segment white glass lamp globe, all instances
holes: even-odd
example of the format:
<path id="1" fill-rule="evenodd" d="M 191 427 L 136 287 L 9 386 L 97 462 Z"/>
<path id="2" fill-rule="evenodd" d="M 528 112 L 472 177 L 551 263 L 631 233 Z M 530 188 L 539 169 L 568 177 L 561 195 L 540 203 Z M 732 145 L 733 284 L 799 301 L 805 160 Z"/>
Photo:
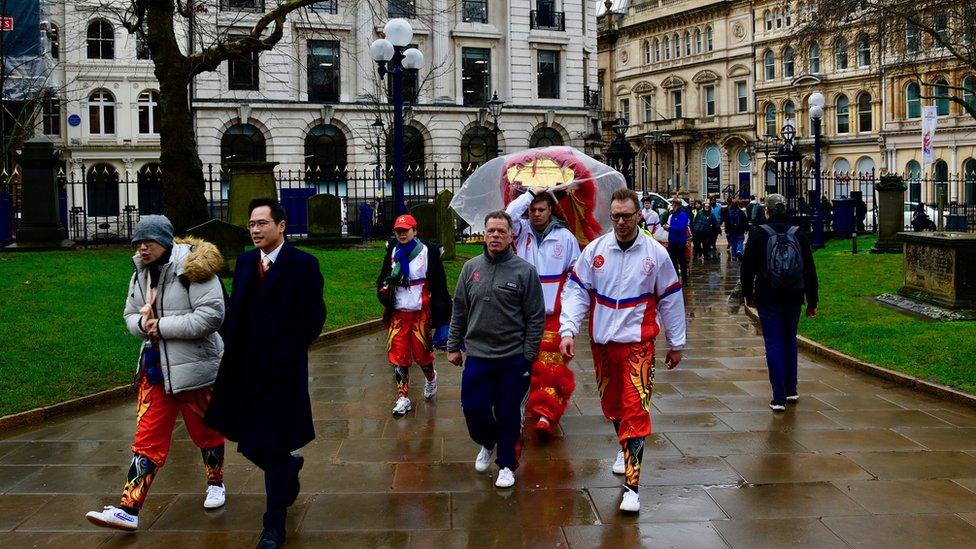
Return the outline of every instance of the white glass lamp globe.
<path id="1" fill-rule="evenodd" d="M 386 37 L 394 46 L 403 47 L 409 45 L 412 39 L 413 33 L 412 27 L 406 19 L 398 18 L 394 18 L 387 22 L 384 28 L 384 33 Z"/>
<path id="2" fill-rule="evenodd" d="M 810 106 L 824 107 L 825 103 L 825 98 L 823 94 L 819 92 L 815 92 L 811 94 L 808 101 Z"/>
<path id="3" fill-rule="evenodd" d="M 402 63 L 403 68 L 408 69 L 420 69 L 424 64 L 424 57 L 421 51 L 415 48 L 409 48 L 402 53 L 404 57 Z"/>
<path id="4" fill-rule="evenodd" d="M 389 40 L 383 39 L 376 39 L 371 45 L 369 49 L 369 56 L 375 61 L 390 61 L 394 55 L 394 45 Z"/>
<path id="5" fill-rule="evenodd" d="M 822 106 L 812 105 L 809 109 L 809 114 L 811 119 L 817 120 L 822 119 L 824 114 L 824 110 Z"/>

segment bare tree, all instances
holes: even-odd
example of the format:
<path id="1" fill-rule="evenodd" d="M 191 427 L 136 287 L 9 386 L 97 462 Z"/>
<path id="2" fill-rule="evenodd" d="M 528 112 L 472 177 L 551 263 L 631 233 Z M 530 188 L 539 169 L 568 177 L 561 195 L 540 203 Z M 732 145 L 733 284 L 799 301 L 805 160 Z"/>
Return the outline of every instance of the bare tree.
<path id="1" fill-rule="evenodd" d="M 976 79 L 969 85 L 938 80 L 936 75 L 947 69 L 964 68 L 976 71 L 976 3 L 956 0 L 822 0 L 808 4 L 816 7 L 802 14 L 796 37 L 801 41 L 809 42 L 830 33 L 836 34 L 849 33 L 852 28 L 864 28 L 876 33 L 873 43 L 880 44 L 879 50 L 888 72 L 911 77 L 920 83 L 921 98 L 951 101 L 976 120 Z"/>

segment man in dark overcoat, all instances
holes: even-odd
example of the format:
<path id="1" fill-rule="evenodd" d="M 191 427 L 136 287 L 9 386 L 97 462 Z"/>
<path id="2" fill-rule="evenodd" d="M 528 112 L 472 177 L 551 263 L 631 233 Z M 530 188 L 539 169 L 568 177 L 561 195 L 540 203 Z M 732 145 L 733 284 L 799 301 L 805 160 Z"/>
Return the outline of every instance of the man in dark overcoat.
<path id="1" fill-rule="evenodd" d="M 238 256 L 227 318 L 225 351 L 206 418 L 208 424 L 238 444 L 238 451 L 264 471 L 267 500 L 263 531 L 257 547 L 261 549 L 275 548 L 284 542 L 286 509 L 297 499 L 299 488 L 298 474 L 304 463 L 302 456 L 291 454 L 314 439 L 308 383 L 308 349 L 321 333 L 326 314 L 323 298 L 323 279 L 316 258 L 296 248 L 284 239 L 285 211 L 275 198 L 255 198 L 249 205 L 249 231 L 256 248 Z"/>

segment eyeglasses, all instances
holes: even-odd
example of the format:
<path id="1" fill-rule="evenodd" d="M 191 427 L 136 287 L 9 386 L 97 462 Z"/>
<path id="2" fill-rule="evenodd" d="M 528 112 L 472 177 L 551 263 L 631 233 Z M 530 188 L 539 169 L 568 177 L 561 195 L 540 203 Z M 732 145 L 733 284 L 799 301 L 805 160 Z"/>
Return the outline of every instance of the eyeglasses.
<path id="1" fill-rule="evenodd" d="M 639 212 L 634 211 L 636 212 L 611 214 L 610 218 L 615 222 L 623 220 L 628 220 Z"/>

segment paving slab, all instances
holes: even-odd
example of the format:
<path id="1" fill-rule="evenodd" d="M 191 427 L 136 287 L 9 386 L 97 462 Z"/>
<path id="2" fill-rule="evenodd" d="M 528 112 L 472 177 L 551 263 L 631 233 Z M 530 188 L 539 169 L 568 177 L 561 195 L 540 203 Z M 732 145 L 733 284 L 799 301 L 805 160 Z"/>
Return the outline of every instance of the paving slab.
<path id="1" fill-rule="evenodd" d="M 976 412 L 809 356 L 799 357 L 800 401 L 782 414 L 772 414 L 762 339 L 750 321 L 727 303 L 737 278 L 737 265 L 706 261 L 695 266 L 685 294 L 690 322 L 688 348 L 678 370 L 657 369 L 652 404 L 653 435 L 646 442 L 641 483 L 642 512 L 634 517 L 618 513 L 623 478 L 610 470 L 619 447 L 611 425 L 602 415 L 588 344 L 569 365 L 576 375 L 577 390 L 551 441 L 540 443 L 529 421 L 516 487 L 504 491 L 493 487 L 496 471 L 476 473 L 472 463 L 478 447 L 469 440 L 459 401 L 461 372 L 438 353 L 439 393 L 429 402 L 418 396 L 420 381 L 412 383 L 413 410 L 401 419 L 390 416 L 395 389 L 380 330 L 312 349 L 310 379 L 316 440 L 303 449 L 302 491 L 289 516 L 289 547 L 731 547 L 885 547 L 968 546 L 976 531 Z M 203 483 L 200 456 L 180 420 L 175 427 L 171 452 L 140 517 L 141 531 L 133 536 L 99 529 L 84 521 L 84 512 L 116 503 L 129 459 L 134 420 L 132 402 L 122 402 L 0 435 L 0 547 L 249 547 L 257 541 L 264 501 L 263 474 L 229 446 L 226 459 L 227 507 L 209 512 L 202 509 Z"/>

